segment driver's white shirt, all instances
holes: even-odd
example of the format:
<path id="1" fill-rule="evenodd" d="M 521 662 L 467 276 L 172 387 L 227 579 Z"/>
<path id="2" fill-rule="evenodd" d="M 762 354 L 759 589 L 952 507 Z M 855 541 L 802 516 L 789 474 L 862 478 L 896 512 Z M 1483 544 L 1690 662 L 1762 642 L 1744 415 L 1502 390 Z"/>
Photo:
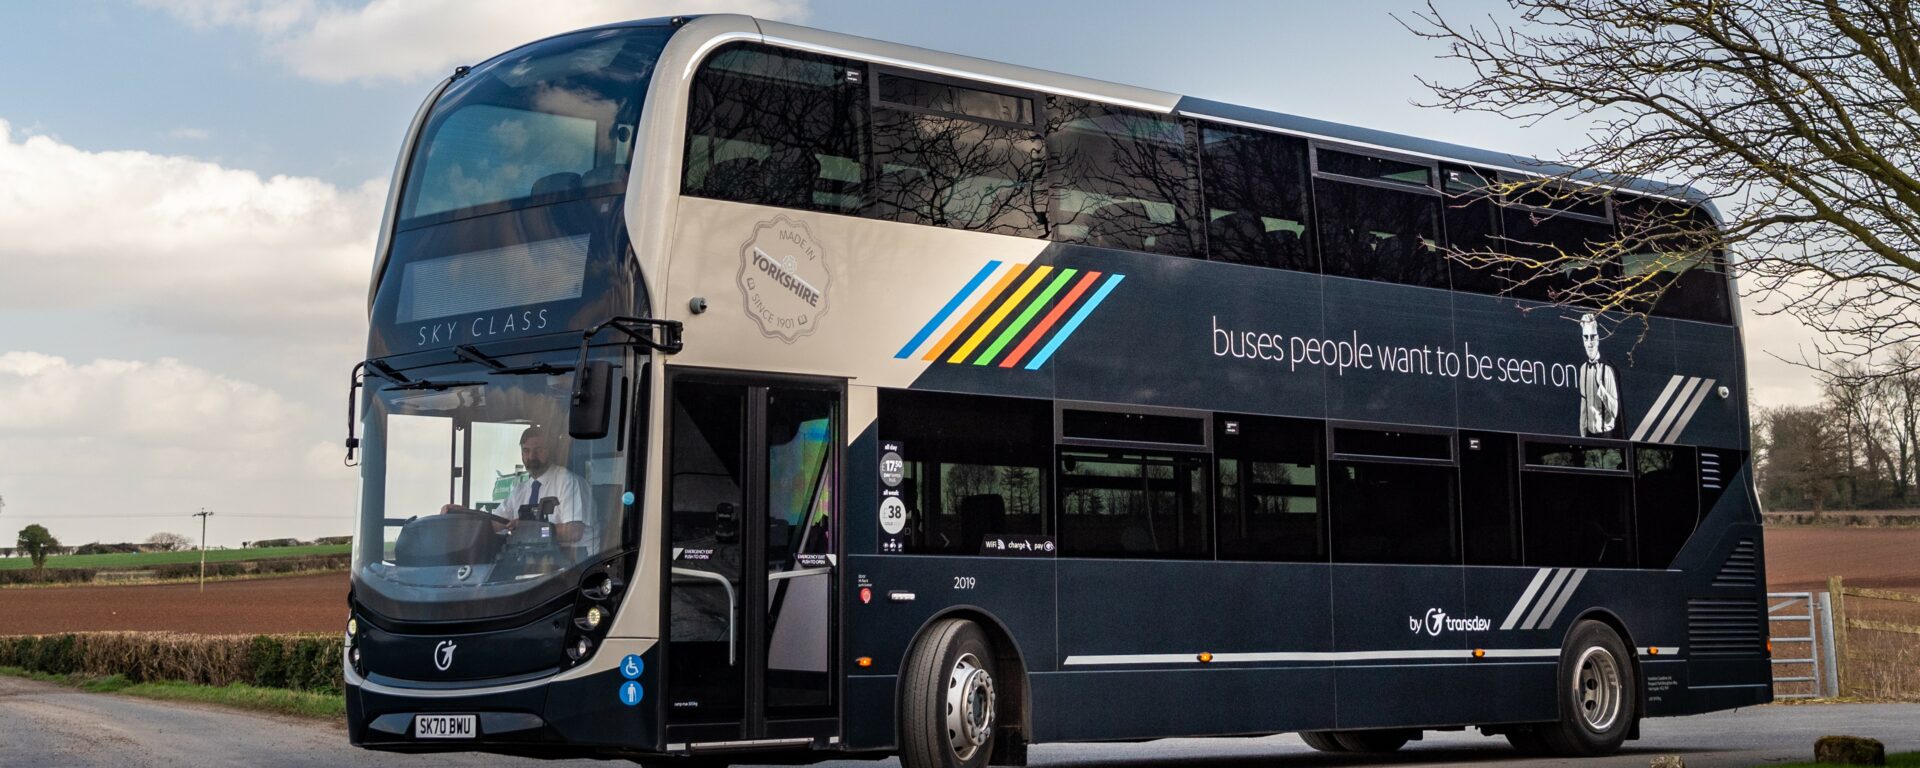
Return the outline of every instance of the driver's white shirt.
<path id="1" fill-rule="evenodd" d="M 510 519 L 517 519 L 520 506 L 534 503 L 537 511 L 537 500 L 530 499 L 535 479 L 540 483 L 540 496 L 559 499 L 550 521 L 556 525 L 568 522 L 581 522 L 586 526 L 578 542 L 586 544 L 597 542 L 597 530 L 592 516 L 585 484 L 578 476 L 562 466 L 552 465 L 539 477 L 521 481 L 512 486 L 498 513 Z"/>

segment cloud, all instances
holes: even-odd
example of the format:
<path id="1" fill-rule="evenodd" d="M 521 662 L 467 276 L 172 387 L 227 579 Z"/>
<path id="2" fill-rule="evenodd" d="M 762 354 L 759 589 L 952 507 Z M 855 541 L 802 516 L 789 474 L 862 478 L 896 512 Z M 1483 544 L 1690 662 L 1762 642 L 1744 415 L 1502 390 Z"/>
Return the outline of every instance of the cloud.
<path id="1" fill-rule="evenodd" d="M 519 0 L 374 0 L 358 6 L 322 5 L 301 0 L 141 0 L 142 4 L 160 9 L 191 25 L 239 27 L 257 31 L 268 51 L 299 76 L 322 82 L 379 81 L 415 81 L 447 75 L 456 65 L 473 63 L 526 42 L 562 32 L 619 21 L 665 16 L 737 12 L 767 19 L 798 20 L 806 15 L 806 0 L 572 0 L 562 3 L 536 3 Z"/>
<path id="2" fill-rule="evenodd" d="M 216 542 L 272 535 L 344 534 L 351 518 L 354 473 L 340 466 L 342 451 L 335 442 L 328 461 L 316 440 L 336 415 L 291 400 L 269 388 L 168 358 L 149 361 L 106 359 L 78 362 L 57 356 L 11 350 L 0 357 L 0 443 L 0 492 L 8 501 L 8 517 L 45 523 L 69 544 L 93 540 L 137 540 L 158 529 L 184 526 L 195 508 L 208 505 L 229 515 L 216 521 L 226 529 Z M 179 515 L 177 523 L 146 518 Z"/>
<path id="3" fill-rule="evenodd" d="M 94 310 L 120 312 L 164 328 L 233 335 L 268 330 L 287 333 L 294 344 L 311 340 L 317 332 L 338 337 L 342 324 L 364 323 L 365 294 L 385 188 L 384 179 L 346 190 L 312 178 L 261 175 L 190 158 L 135 151 L 89 152 L 44 136 L 14 136 L 8 122 L 0 120 L 0 255 L 0 305 L 10 310 Z"/>

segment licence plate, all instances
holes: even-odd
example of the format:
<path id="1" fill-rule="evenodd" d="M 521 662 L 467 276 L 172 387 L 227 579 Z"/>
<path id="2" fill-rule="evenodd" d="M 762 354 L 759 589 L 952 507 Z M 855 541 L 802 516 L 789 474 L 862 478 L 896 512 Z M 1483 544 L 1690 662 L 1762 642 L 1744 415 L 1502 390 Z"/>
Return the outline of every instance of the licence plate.
<path id="1" fill-rule="evenodd" d="M 427 739 L 471 739 L 476 737 L 477 715 L 415 715 L 414 734 L 416 738 Z"/>

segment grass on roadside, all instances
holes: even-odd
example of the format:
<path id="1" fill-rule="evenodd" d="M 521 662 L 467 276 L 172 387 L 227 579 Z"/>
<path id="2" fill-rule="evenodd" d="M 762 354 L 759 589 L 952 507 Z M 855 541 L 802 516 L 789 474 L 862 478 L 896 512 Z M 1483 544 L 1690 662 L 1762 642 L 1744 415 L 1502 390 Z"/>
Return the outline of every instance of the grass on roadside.
<path id="1" fill-rule="evenodd" d="M 258 687 L 239 683 L 218 687 L 175 682 L 132 683 L 119 675 L 103 677 L 46 674 L 13 667 L 0 667 L 0 674 L 68 686 L 95 693 L 114 693 L 158 700 L 198 702 L 253 711 L 312 718 L 344 718 L 346 701 L 341 695 Z"/>
<path id="2" fill-rule="evenodd" d="M 1920 752 L 1906 752 L 1887 755 L 1887 768 L 1920 768 Z M 1834 768 L 1835 764 L 1808 761 L 1791 763 L 1765 763 L 1763 768 Z"/>

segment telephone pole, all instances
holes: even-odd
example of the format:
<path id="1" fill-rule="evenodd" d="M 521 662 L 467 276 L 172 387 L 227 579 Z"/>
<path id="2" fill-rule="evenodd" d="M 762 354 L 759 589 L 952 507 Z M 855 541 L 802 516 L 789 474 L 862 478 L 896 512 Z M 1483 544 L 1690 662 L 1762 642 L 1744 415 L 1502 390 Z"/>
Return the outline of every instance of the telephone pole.
<path id="1" fill-rule="evenodd" d="M 207 541 L 206 537 L 207 519 L 215 513 L 203 507 L 195 516 L 202 519 L 202 535 L 200 539 L 200 550 L 199 591 L 204 592 L 204 585 Z"/>

